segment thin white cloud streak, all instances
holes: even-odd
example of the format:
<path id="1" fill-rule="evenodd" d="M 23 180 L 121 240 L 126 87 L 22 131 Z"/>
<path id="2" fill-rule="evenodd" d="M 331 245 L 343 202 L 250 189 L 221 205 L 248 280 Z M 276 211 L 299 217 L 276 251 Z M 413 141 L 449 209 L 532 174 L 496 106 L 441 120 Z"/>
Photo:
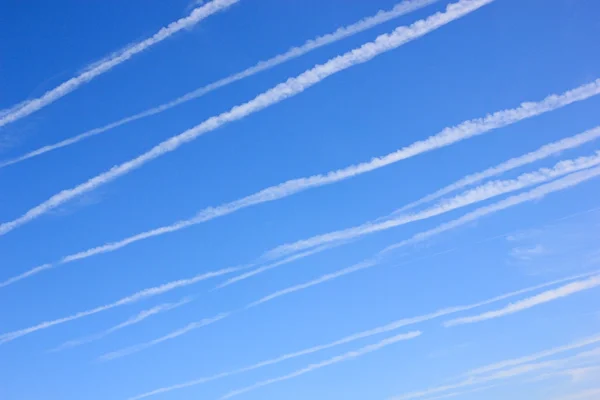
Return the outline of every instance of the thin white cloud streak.
<path id="1" fill-rule="evenodd" d="M 365 173 L 375 170 L 424 152 L 433 150 L 507 125 L 563 107 L 577 101 L 581 101 L 600 93 L 600 78 L 592 83 L 581 86 L 559 95 L 554 94 L 537 103 L 530 102 L 522 103 L 521 107 L 496 112 L 486 117 L 463 122 L 456 126 L 447 128 L 423 141 L 416 142 L 391 154 L 366 162 L 323 174 L 291 180 L 262 190 L 246 197 L 215 207 L 205 208 L 192 218 L 137 234 L 115 242 L 111 242 L 64 257 L 56 263 L 43 265 L 0 283 L 0 288 L 60 265 L 120 249 L 136 242 L 176 231 L 233 213 L 244 208 L 263 203 L 277 200 L 311 188 L 332 184 Z"/>
<path id="2" fill-rule="evenodd" d="M 557 180 L 540 186 L 527 192 L 513 196 L 491 205 L 482 207 L 455 220 L 440 225 L 430 230 L 419 233 L 408 239 L 387 247 L 372 258 L 365 260 L 354 265 L 322 276 L 311 281 L 286 288 L 275 292 L 252 303 L 247 307 L 252 307 L 285 295 L 309 288 L 352 273 L 373 267 L 379 264 L 379 260 L 385 257 L 387 253 L 398 248 L 425 240 L 433 236 L 461 226 L 477 219 L 525 202 L 537 200 L 551 193 L 569 188 L 600 175 L 600 168 L 596 168 L 573 173 Z"/>
<path id="3" fill-rule="evenodd" d="M 38 98 L 26 101 L 0 117 L 0 127 L 16 121 L 29 115 L 43 108 L 92 80 L 131 58 L 135 55 L 166 39 L 180 31 L 191 27 L 213 14 L 225 9 L 240 1 L 238 0 L 213 0 L 213 1 L 195 9 L 187 16 L 171 23 L 167 26 L 162 28 L 151 37 L 129 46 L 125 49 L 89 66 L 80 74 L 64 82 L 58 86 L 48 91 Z"/>
<path id="4" fill-rule="evenodd" d="M 378 350 L 390 345 L 403 341 L 413 339 L 421 335 L 421 332 L 417 331 L 406 334 L 397 335 L 383 340 L 377 343 L 366 346 L 359 349 L 342 354 L 320 362 L 311 364 L 303 368 L 288 374 L 258 382 L 250 386 L 232 391 L 228 393 L 220 398 L 222 400 L 255 390 L 262 387 L 279 382 L 295 378 L 318 369 L 342 362 L 350 360 Z"/>
<path id="5" fill-rule="evenodd" d="M 541 362 L 535 361 L 558 354 L 588 346 L 600 342 L 600 336 L 597 335 L 569 345 L 558 347 L 541 352 L 532 355 L 505 361 L 480 368 L 479 370 L 488 372 L 488 375 L 469 376 L 464 380 L 451 384 L 429 388 L 421 391 L 416 391 L 397 396 L 391 397 L 390 400 L 409 400 L 417 398 L 421 398 L 453 390 L 500 380 L 508 379 L 539 370 L 560 366 L 573 359 L 582 356 L 580 354 L 564 359 L 553 360 Z"/>
<path id="6" fill-rule="evenodd" d="M 0 162 L 0 168 L 15 164 L 51 151 L 71 145 L 121 126 L 165 111 L 187 102 L 205 95 L 213 91 L 228 85 L 279 65 L 308 53 L 316 49 L 333 43 L 369 29 L 432 4 L 440 0 L 407 0 L 396 5 L 390 10 L 386 11 L 382 10 L 372 16 L 363 19 L 353 24 L 338 29 L 334 32 L 307 41 L 300 46 L 291 48 L 284 53 L 258 63 L 251 67 L 192 91 L 176 99 L 128 117 L 119 120 L 101 127 L 92 129 L 76 136 L 51 145 L 47 145 L 16 158 Z"/>
<path id="7" fill-rule="evenodd" d="M 140 312 L 121 323 L 103 331 L 83 338 L 68 341 L 50 350 L 50 352 L 56 352 L 75 347 L 102 339 L 107 336 L 130 326 L 137 324 L 154 315 L 169 311 L 189 303 L 193 299 L 187 298 L 179 302 L 175 303 L 165 303 Z"/>
<path id="8" fill-rule="evenodd" d="M 426 219 L 497 196 L 542 183 L 561 176 L 600 164 L 600 151 L 591 156 L 581 157 L 576 159 L 559 161 L 553 168 L 542 168 L 536 171 L 522 174 L 517 179 L 493 181 L 489 182 L 467 191 L 449 199 L 444 199 L 432 207 L 414 214 L 407 214 L 385 220 L 381 222 L 368 222 L 354 227 L 318 235 L 291 243 L 278 246 L 265 253 L 264 258 L 271 259 L 284 256 L 316 247 L 328 245 L 341 241 L 348 241 L 366 235 L 397 227 L 409 223 Z"/>
<path id="9" fill-rule="evenodd" d="M 99 357 L 97 361 L 108 361 L 112 360 L 136 353 L 164 342 L 170 340 L 174 339 L 190 332 L 217 322 L 225 318 L 231 314 L 228 313 L 223 313 L 211 318 L 206 318 L 199 321 L 193 322 L 180 329 L 176 330 L 156 339 L 119 350 L 105 354 Z"/>
<path id="10" fill-rule="evenodd" d="M 600 127 L 596 127 L 579 134 L 551 143 L 545 145 L 536 150 L 518 157 L 513 158 L 498 165 L 481 172 L 467 176 L 437 191 L 399 209 L 394 213 L 399 213 L 437 199 L 442 197 L 452 192 L 509 171 L 546 158 L 564 151 L 576 148 L 582 145 L 600 138 Z"/>
<path id="11" fill-rule="evenodd" d="M 443 324 L 446 327 L 469 324 L 502 317 L 516 313 L 556 300 L 600 286 L 600 274 L 581 281 L 570 283 L 561 287 L 544 292 L 537 295 L 511 304 L 501 309 L 487 312 L 474 316 L 464 317 L 455 319 L 448 321 Z"/>
<path id="12" fill-rule="evenodd" d="M 498 386 L 496 385 L 489 385 L 483 387 L 457 392 L 450 393 L 433 397 L 428 397 L 427 400 L 437 400 L 442 399 L 451 398 L 468 394 L 470 394 L 488 390 Z"/>
<path id="13" fill-rule="evenodd" d="M 336 73 L 356 65 L 364 63 L 379 55 L 425 35 L 490 3 L 495 0 L 460 0 L 459 2 L 448 5 L 446 11 L 437 13 L 427 18 L 416 22 L 409 26 L 398 27 L 392 33 L 381 35 L 374 41 L 334 58 L 278 85 L 243 104 L 233 107 L 231 110 L 210 118 L 198 125 L 164 141 L 137 157 L 112 168 L 75 187 L 59 192 L 14 220 L 0 224 L 0 236 L 35 219 L 67 201 L 92 190 L 134 170 L 154 159 L 172 151 L 204 134 L 214 130 L 225 124 L 238 120 L 298 94 Z"/>
<path id="14" fill-rule="evenodd" d="M 175 289 L 195 284 L 201 281 L 234 272 L 240 272 L 244 267 L 232 267 L 200 274 L 190 278 L 177 280 L 154 287 L 145 289 L 111 303 L 88 310 L 76 313 L 72 315 L 50 321 L 46 321 L 30 327 L 0 335 L 0 345 L 41 330 L 47 329 L 51 327 L 69 322 L 106 311 L 115 308 L 139 301 L 143 299 L 163 294 Z"/>

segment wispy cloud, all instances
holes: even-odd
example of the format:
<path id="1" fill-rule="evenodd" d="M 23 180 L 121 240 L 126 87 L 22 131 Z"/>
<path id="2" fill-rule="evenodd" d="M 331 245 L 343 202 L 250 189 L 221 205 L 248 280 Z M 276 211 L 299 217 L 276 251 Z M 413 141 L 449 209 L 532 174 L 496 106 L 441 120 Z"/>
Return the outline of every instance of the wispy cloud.
<path id="1" fill-rule="evenodd" d="M 130 326 L 137 324 L 154 315 L 172 310 L 188 303 L 193 300 L 190 298 L 186 298 L 181 301 L 176 303 L 166 303 L 144 310 L 121 323 L 103 331 L 80 339 L 72 340 L 66 342 L 49 351 L 56 352 L 75 347 L 96 341 Z"/>
<path id="2" fill-rule="evenodd" d="M 168 38 L 181 30 L 191 27 L 207 17 L 228 7 L 238 2 L 240 0 L 215 0 L 195 9 L 186 17 L 177 20 L 162 28 L 151 37 L 129 46 L 125 49 L 89 66 L 80 74 L 64 82 L 58 86 L 48 91 L 38 98 L 26 101 L 12 108 L 8 112 L 0 114 L 0 127 L 18 120 L 27 116 L 43 108 L 92 80 L 131 58 L 135 55 Z"/>
<path id="3" fill-rule="evenodd" d="M 171 340 L 195 330 L 206 326 L 212 324 L 225 318 L 230 314 L 228 313 L 222 313 L 215 317 L 202 319 L 202 320 L 191 323 L 182 328 L 169 333 L 156 339 L 119 350 L 105 354 L 99 357 L 98 361 L 109 361 L 139 352 L 146 349 L 157 345 L 166 341 Z"/>
<path id="4" fill-rule="evenodd" d="M 587 279 L 576 282 L 570 283 L 561 287 L 544 292 L 532 297 L 510 304 L 502 309 L 486 312 L 479 315 L 454 319 L 444 323 L 445 328 L 458 325 L 469 324 L 502 317 L 523 311 L 531 308 L 540 305 L 562 298 L 587 290 L 600 286 L 600 274 Z"/>
<path id="5" fill-rule="evenodd" d="M 534 201 L 554 192 L 564 190 L 596 177 L 600 174 L 600 168 L 596 168 L 574 173 L 521 194 L 512 196 L 491 205 L 482 207 L 450 222 L 444 223 L 432 229 L 415 234 L 410 238 L 387 247 L 382 250 L 373 257 L 346 268 L 322 276 L 313 280 L 277 291 L 250 304 L 249 308 L 279 297 L 312 287 L 349 274 L 376 266 L 382 258 L 395 249 L 417 243 L 480 218 L 525 202 Z"/>
<path id="6" fill-rule="evenodd" d="M 244 267 L 232 267 L 215 271 L 199 274 L 191 278 L 177 280 L 154 287 L 145 289 L 123 298 L 117 301 L 88 310 L 76 313 L 69 316 L 49 321 L 46 321 L 30 327 L 0 335 L 0 345 L 41 330 L 47 329 L 54 326 L 59 325 L 86 317 L 139 301 L 143 299 L 163 294 L 175 289 L 195 284 L 201 281 L 230 273 L 235 272 L 239 272 Z"/>
<path id="7" fill-rule="evenodd" d="M 103 185 L 142 166 L 152 160 L 172 151 L 204 134 L 214 130 L 230 122 L 238 120 L 298 94 L 329 77 L 352 66 L 367 62 L 377 56 L 425 35 L 490 3 L 495 0 L 461 0 L 456 3 L 448 5 L 446 11 L 437 13 L 427 18 L 416 22 L 409 26 L 398 27 L 392 33 L 379 36 L 375 41 L 364 44 L 358 48 L 336 57 L 274 87 L 243 104 L 233 107 L 231 110 L 210 118 L 200 124 L 164 141 L 137 157 L 114 167 L 73 188 L 63 190 L 28 211 L 14 220 L 0 224 L 0 235 L 4 235 L 12 230 L 37 218 L 63 203 Z"/>
<path id="8" fill-rule="evenodd" d="M 512 257 L 516 258 L 523 261 L 530 260 L 535 257 L 540 255 L 547 254 L 548 250 L 541 244 L 536 244 L 535 246 L 527 247 L 516 247 L 512 249 L 510 253 Z"/>
<path id="9" fill-rule="evenodd" d="M 518 157 L 513 158 L 495 166 L 478 173 L 467 176 L 437 191 L 422 198 L 399 209 L 397 212 L 402 212 L 428 202 L 435 200 L 455 191 L 509 171 L 535 162 L 560 153 L 567 150 L 573 149 L 600 138 L 600 127 L 594 128 L 567 138 L 544 145 L 536 150 Z"/>
<path id="10" fill-rule="evenodd" d="M 295 371 L 291 373 L 266 380 L 258 382 L 250 386 L 232 391 L 221 397 L 222 400 L 255 390 L 262 387 L 297 377 L 324 367 L 353 359 L 381 349 L 395 343 L 415 338 L 421 335 L 421 332 L 417 331 L 406 334 L 397 335 L 383 340 L 377 343 L 366 346 L 359 349 L 342 354 L 320 362 L 311 364 L 301 369 Z"/>
<path id="11" fill-rule="evenodd" d="M 333 32 L 307 41 L 300 46 L 291 48 L 284 53 L 275 56 L 267 60 L 261 61 L 251 67 L 192 91 L 171 101 L 98 128 L 94 128 L 76 136 L 51 145 L 47 145 L 16 158 L 0 162 L 0 168 L 15 164 L 51 151 L 71 145 L 129 123 L 160 113 L 189 101 L 205 95 L 215 90 L 274 67 L 310 52 L 316 49 L 338 41 L 414 11 L 434 3 L 440 0 L 408 0 L 395 5 L 391 10 L 381 11 L 372 16 L 363 19 L 353 24 L 340 28 Z"/>

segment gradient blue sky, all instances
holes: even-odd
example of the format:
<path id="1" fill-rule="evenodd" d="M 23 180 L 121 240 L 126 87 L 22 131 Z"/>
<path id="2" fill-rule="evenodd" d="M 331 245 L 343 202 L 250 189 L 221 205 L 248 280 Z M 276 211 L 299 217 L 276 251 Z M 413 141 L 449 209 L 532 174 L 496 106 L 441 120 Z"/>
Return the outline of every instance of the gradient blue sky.
<path id="1" fill-rule="evenodd" d="M 600 77 L 600 3 L 595 0 L 498 0 L 415 41 L 327 79 L 299 95 L 208 134 L 5 235 L 0 236 L 0 281 L 76 252 L 189 217 L 201 209 L 234 200 L 289 179 L 325 172 L 383 155 L 466 120 L 574 88 Z M 422 315 L 444 307 L 477 302 L 500 294 L 595 269 L 600 267 L 600 187 L 597 179 L 485 218 L 393 254 L 381 265 L 270 302 L 127 357 L 99 363 L 100 355 L 159 337 L 195 321 L 239 308 L 265 295 L 359 262 L 386 246 L 453 219 L 493 200 L 353 241 L 217 291 L 210 290 L 229 276 L 208 280 L 143 301 L 37 332 L 0 345 L 0 400 L 126 399 L 150 390 L 233 369 L 337 339 L 405 317 Z M 57 268 L 0 289 L 0 335 L 109 303 L 148 287 L 208 271 L 247 263 L 278 245 L 375 220 L 462 177 L 600 124 L 598 96 L 552 112 L 332 185 L 253 207 L 206 223 Z M 30 116 L 0 128 L 0 160 L 9 159 L 154 106 L 255 64 L 311 39 L 393 6 L 395 1 L 242 0 L 235 5 L 162 42 Z M 225 393 L 376 342 L 394 334 L 420 330 L 423 336 L 239 396 L 246 399 L 381 399 L 448 383 L 473 368 L 563 345 L 600 333 L 600 293 L 592 289 L 502 318 L 444 329 L 441 319 L 407 327 L 247 373 L 156 396 L 164 400 L 217 399 Z M 82 71 L 87 65 L 149 35 L 192 10 L 190 1 L 38 1 L 4 1 L 0 6 L 0 110 L 41 94 Z M 52 195 L 142 153 L 159 142 L 243 102 L 287 79 L 390 31 L 443 9 L 450 1 L 443 0 L 167 111 L 60 150 L 0 169 L 0 222 L 10 221 Z M 503 381 L 485 391 L 459 394 L 463 399 L 561 399 L 589 388 L 600 379 L 599 368 L 579 379 L 540 380 L 534 373 Z M 155 305 L 177 301 L 193 295 L 193 302 L 152 317 L 95 342 L 52 354 L 47 351 L 63 343 L 110 328 Z M 598 150 L 597 141 L 502 175 L 506 179 Z M 503 307 L 514 298 L 464 315 Z"/>

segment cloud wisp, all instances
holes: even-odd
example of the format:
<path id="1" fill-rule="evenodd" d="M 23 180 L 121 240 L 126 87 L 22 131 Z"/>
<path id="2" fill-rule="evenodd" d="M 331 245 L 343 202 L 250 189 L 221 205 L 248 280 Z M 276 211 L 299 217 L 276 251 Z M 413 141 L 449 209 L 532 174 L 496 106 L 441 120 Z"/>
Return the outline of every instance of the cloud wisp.
<path id="1" fill-rule="evenodd" d="M 504 294 L 472 304 L 458 306 L 448 307 L 426 314 L 414 317 L 403 318 L 375 328 L 352 334 L 332 342 L 315 346 L 286 354 L 248 366 L 233 370 L 215 374 L 211 376 L 202 377 L 189 381 L 156 389 L 130 398 L 127 400 L 137 400 L 176 390 L 182 389 L 194 386 L 272 365 L 292 359 L 363 339 L 389 332 L 408 326 L 432 320 L 456 313 L 467 311 L 504 300 L 513 297 L 548 287 L 583 278 L 599 272 L 597 271 L 588 273 L 572 276 L 544 283 Z"/>
<path id="2" fill-rule="evenodd" d="M 559 288 L 553 289 L 508 305 L 502 309 L 487 312 L 474 316 L 464 317 L 451 320 L 444 323 L 445 327 L 469 324 L 502 317 L 523 311 L 531 308 L 540 305 L 600 286 L 600 275 L 596 275 L 584 280 L 570 283 Z"/>
<path id="3" fill-rule="evenodd" d="M 101 332 L 82 338 L 68 341 L 50 350 L 50 352 L 56 352 L 90 343 L 101 339 L 123 329 L 142 322 L 148 318 L 155 315 L 175 309 L 188 303 L 193 300 L 190 298 L 186 298 L 176 303 L 165 303 L 140 312 L 123 322 Z"/>
<path id="4" fill-rule="evenodd" d="M 372 16 L 363 19 L 345 27 L 341 27 L 334 32 L 311 39 L 299 46 L 291 48 L 285 52 L 266 60 L 260 61 L 253 66 L 185 94 L 176 99 L 100 127 L 89 130 L 71 138 L 49 145 L 44 146 L 16 158 L 0 162 L 0 168 L 6 167 L 61 148 L 72 145 L 81 141 L 135 121 L 158 114 L 194 99 L 198 98 L 225 86 L 267 70 L 308 53 L 316 49 L 336 42 L 432 4 L 440 0 L 407 0 L 397 4 L 390 10 L 382 10 Z"/>
<path id="5" fill-rule="evenodd" d="M 0 117 L 0 127 L 16 121 L 29 115 L 45 107 L 99 76 L 109 71 L 120 64 L 130 59 L 135 55 L 168 38 L 182 30 L 190 28 L 209 16 L 226 9 L 240 0 L 215 0 L 196 8 L 187 16 L 171 23 L 158 31 L 152 36 L 142 41 L 132 44 L 123 50 L 89 66 L 80 74 L 64 82 L 58 86 L 48 91 L 38 98 L 26 101 L 4 113 Z"/>
<path id="6" fill-rule="evenodd" d="M 398 27 L 392 33 L 380 35 L 375 41 L 366 43 L 360 47 L 332 59 L 278 85 L 257 96 L 252 100 L 240 105 L 234 106 L 231 110 L 210 118 L 200 124 L 162 142 L 139 156 L 114 167 L 72 188 L 61 191 L 13 220 L 0 224 L 0 235 L 3 235 L 37 218 L 67 201 L 93 190 L 122 176 L 165 154 L 169 153 L 189 142 L 228 123 L 238 120 L 299 94 L 330 76 L 356 65 L 365 63 L 377 56 L 423 36 L 490 3 L 495 0 L 462 0 L 447 6 L 446 12 L 439 12 L 416 22 L 411 25 Z"/>
<path id="7" fill-rule="evenodd" d="M 407 340 L 413 339 L 421 335 L 421 331 L 417 331 L 398 335 L 384 339 L 377 343 L 365 346 L 359 349 L 347 352 L 320 362 L 311 364 L 301 369 L 299 369 L 291 373 L 266 380 L 258 382 L 249 386 L 231 391 L 220 398 L 222 400 L 234 397 L 260 388 L 269 385 L 279 382 L 295 378 L 305 374 L 328 366 L 347 361 L 384 348 L 392 344 Z"/>

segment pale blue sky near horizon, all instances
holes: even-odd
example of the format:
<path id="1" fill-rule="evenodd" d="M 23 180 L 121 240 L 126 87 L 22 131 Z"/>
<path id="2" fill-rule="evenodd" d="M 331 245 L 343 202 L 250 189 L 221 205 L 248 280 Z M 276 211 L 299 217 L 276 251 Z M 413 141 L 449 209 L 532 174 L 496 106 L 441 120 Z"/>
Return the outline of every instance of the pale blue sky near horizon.
<path id="1" fill-rule="evenodd" d="M 600 60 L 596 38 L 600 36 L 600 3 L 594 0 L 499 0 L 371 61 L 337 73 L 294 97 L 222 127 L 0 237 L 0 281 L 83 250 L 190 217 L 203 208 L 231 201 L 293 178 L 322 173 L 382 156 L 461 122 L 563 92 L 600 78 Z M 380 265 L 275 300 L 139 352 L 110 361 L 97 361 L 101 355 L 160 337 L 193 322 L 238 309 L 270 293 L 355 264 L 387 246 L 508 196 L 489 200 L 435 217 L 367 236 L 216 291 L 210 291 L 230 274 L 85 318 L 45 329 L 0 345 L 0 400 L 126 399 L 152 390 L 250 365 L 283 354 L 326 343 L 406 317 L 422 315 L 446 307 L 474 303 L 511 291 L 600 268 L 600 186 L 597 178 L 535 201 L 518 205 L 395 252 Z M 595 97 L 329 186 L 313 189 L 51 270 L 0 289 L 0 338 L 5 334 L 112 302 L 143 289 L 201 273 L 251 262 L 272 247 L 374 220 L 465 176 L 600 125 L 600 97 Z M 0 162 L 157 105 L 281 53 L 291 47 L 394 6 L 398 1 L 245 0 L 154 46 L 31 115 L 0 128 Z M 440 324 L 448 319 L 495 309 L 539 291 L 467 312 L 406 327 L 260 369 L 156 396 L 162 400 L 217 399 L 226 393 L 377 342 L 392 335 L 420 330 L 422 335 L 363 356 L 240 395 L 239 399 L 383 399 L 448 383 L 470 369 L 564 345 L 600 333 L 600 291 L 596 288 L 497 319 L 447 329 Z M 0 3 L 0 111 L 40 95 L 82 71 L 87 65 L 152 34 L 192 10 L 190 1 L 8 1 Z M 155 144 L 250 99 L 281 82 L 394 29 L 441 11 L 451 1 L 441 1 L 327 46 L 152 117 L 128 124 L 71 146 L 0 169 L 0 222 L 10 221 L 57 192 L 76 185 L 151 148 Z M 500 382 L 483 392 L 463 393 L 457 399 L 561 399 L 597 385 L 600 368 L 584 379 L 534 380 L 534 374 Z M 47 351 L 67 341 L 106 330 L 153 306 L 182 299 L 192 295 L 192 302 L 152 317 L 92 343 L 54 353 Z M 506 179 L 600 150 L 598 140 L 493 178 Z"/>

